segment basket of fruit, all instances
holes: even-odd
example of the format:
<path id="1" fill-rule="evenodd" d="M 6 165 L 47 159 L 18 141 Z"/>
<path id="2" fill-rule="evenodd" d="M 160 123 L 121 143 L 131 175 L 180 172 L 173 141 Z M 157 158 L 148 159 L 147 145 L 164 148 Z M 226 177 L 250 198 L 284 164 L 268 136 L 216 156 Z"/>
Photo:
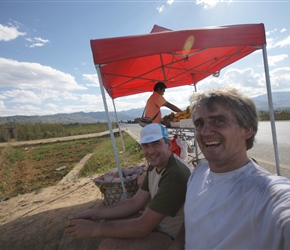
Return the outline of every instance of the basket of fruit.
<path id="1" fill-rule="evenodd" d="M 103 202 L 105 206 L 110 205 L 116 203 L 120 201 L 123 194 L 123 190 L 122 188 L 121 181 L 118 170 L 116 168 L 107 172 L 103 175 L 94 179 L 93 181 L 95 185 L 99 188 L 104 197 L 104 201 Z M 125 188 L 127 192 L 128 198 L 133 197 L 139 189 L 138 182 L 138 176 L 143 173 L 143 168 L 139 166 L 132 167 L 126 167 L 122 168 L 123 179 Z"/>
<path id="2" fill-rule="evenodd" d="M 193 125 L 191 119 L 191 117 L 189 105 L 186 109 L 181 112 L 173 113 L 175 112 L 170 113 L 169 115 L 165 115 L 163 118 L 164 125 L 167 127 L 193 127 Z"/>

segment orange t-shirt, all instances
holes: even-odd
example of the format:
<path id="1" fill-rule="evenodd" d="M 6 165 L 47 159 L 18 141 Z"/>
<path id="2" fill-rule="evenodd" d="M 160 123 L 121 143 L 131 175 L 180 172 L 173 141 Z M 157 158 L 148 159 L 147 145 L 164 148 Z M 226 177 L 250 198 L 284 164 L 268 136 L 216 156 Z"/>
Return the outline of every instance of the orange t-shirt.
<path id="1" fill-rule="evenodd" d="M 153 119 L 154 116 L 158 113 L 157 117 L 151 122 L 155 123 L 161 123 L 162 117 L 162 115 L 160 111 L 160 108 L 167 102 L 163 96 L 158 93 L 154 91 L 147 101 L 146 105 L 145 114 L 144 116 Z"/>

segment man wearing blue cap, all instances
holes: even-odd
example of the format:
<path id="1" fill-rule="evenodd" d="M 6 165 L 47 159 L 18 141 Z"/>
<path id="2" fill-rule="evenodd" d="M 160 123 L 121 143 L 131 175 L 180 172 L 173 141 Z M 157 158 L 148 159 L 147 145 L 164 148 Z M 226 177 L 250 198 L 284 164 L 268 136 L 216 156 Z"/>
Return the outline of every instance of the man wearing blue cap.
<path id="1" fill-rule="evenodd" d="M 149 164 L 145 178 L 140 188 L 134 197 L 110 206 L 100 208 L 86 211 L 70 219 L 66 233 L 71 236 L 77 238 L 104 237 L 98 249 L 136 249 L 140 250 L 157 249 L 167 249 L 177 234 L 183 223 L 183 207 L 185 199 L 187 181 L 190 175 L 191 171 L 190 167 L 170 151 L 171 145 L 166 127 L 156 123 L 148 125 L 142 129 L 140 141 L 143 153 Z M 144 208 L 146 207 L 141 216 L 134 218 L 126 219 L 126 217 L 133 216 Z"/>

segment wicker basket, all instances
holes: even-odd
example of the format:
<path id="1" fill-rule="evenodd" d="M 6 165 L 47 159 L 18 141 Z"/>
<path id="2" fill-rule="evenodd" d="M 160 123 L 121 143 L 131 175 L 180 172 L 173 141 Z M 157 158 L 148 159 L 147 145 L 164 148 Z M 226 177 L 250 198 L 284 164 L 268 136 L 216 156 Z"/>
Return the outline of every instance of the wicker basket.
<path id="1" fill-rule="evenodd" d="M 121 183 L 122 182 L 118 182 L 104 181 L 106 176 L 111 175 L 108 173 L 105 174 L 93 180 L 95 185 L 99 188 L 104 197 L 104 201 L 103 202 L 105 206 L 110 205 L 116 203 L 120 201 L 123 194 L 123 191 Z M 127 198 L 133 197 L 135 195 L 139 188 L 138 183 L 138 176 L 143 173 L 143 170 L 140 166 L 138 169 L 134 168 L 134 175 L 131 176 L 130 180 L 123 178 L 124 182 L 125 188 L 127 192 Z"/>

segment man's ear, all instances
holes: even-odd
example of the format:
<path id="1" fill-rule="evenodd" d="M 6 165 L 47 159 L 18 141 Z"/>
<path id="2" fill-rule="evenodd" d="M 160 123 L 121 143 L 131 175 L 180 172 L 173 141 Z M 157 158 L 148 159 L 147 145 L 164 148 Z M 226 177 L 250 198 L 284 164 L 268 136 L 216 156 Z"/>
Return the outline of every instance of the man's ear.
<path id="1" fill-rule="evenodd" d="M 244 129 L 245 139 L 246 139 L 250 138 L 253 134 L 253 128 L 249 127 L 245 127 Z"/>

